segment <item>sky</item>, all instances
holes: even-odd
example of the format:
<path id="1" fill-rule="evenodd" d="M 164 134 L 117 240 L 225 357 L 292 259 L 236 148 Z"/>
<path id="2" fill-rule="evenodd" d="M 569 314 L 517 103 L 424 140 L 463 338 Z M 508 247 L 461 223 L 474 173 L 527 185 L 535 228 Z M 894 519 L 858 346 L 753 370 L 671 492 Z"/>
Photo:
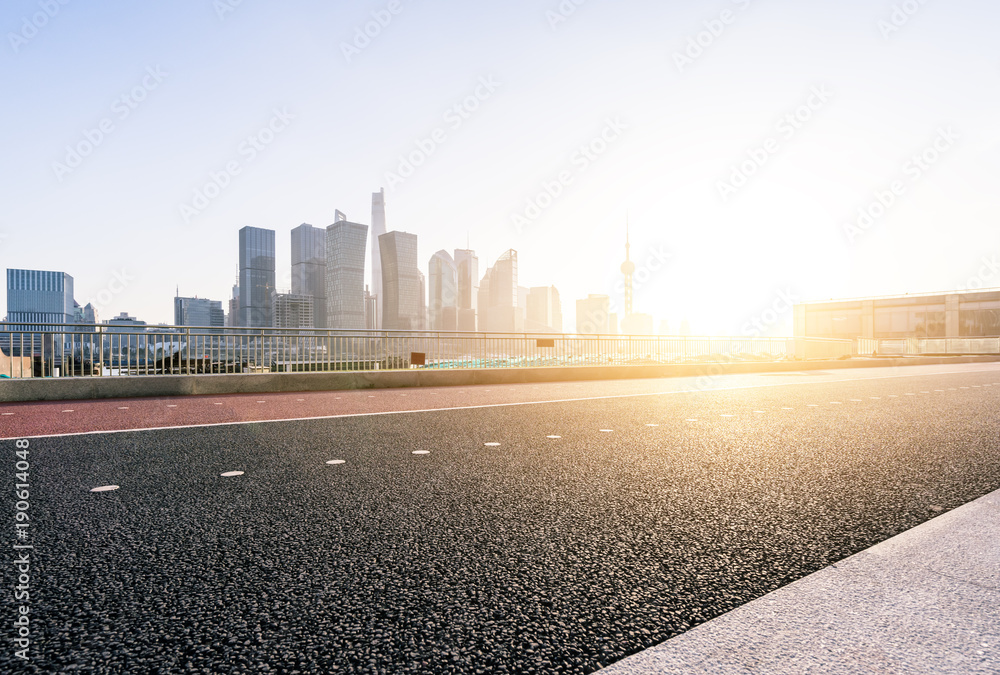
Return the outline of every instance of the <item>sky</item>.
<path id="1" fill-rule="evenodd" d="M 790 0 L 509 0 L 503 3 L 414 0 L 355 2 L 231 0 L 120 1 L 6 0 L 0 8 L 0 267 L 65 271 L 74 277 L 76 300 L 97 305 L 101 320 L 126 312 L 150 323 L 171 323 L 174 292 L 226 301 L 237 278 L 239 229 L 247 225 L 277 230 L 278 288 L 290 288 L 290 230 L 303 222 L 325 228 L 340 209 L 352 221 L 370 224 L 371 193 L 386 188 L 388 229 L 418 234 L 422 269 L 437 250 L 471 247 L 479 254 L 481 272 L 507 249 L 518 250 L 520 285 L 558 287 L 567 329 L 573 330 L 576 299 L 603 292 L 621 312 L 626 220 L 636 272 L 635 311 L 650 313 L 673 334 L 686 319 L 693 333 L 743 335 L 754 321 L 773 334 L 791 334 L 790 302 L 1000 286 L 997 183 L 1000 176 L 1000 4 L 986 0 L 805 2 Z"/>

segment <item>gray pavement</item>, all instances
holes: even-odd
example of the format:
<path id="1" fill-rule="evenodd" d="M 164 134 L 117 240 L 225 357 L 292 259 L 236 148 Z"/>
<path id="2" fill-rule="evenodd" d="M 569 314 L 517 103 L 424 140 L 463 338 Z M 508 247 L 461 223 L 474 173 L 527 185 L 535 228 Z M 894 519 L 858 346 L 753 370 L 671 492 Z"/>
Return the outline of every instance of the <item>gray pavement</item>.
<path id="1" fill-rule="evenodd" d="M 996 491 L 782 588 L 656 646 L 599 671 L 607 675 L 686 674 L 814 674 L 877 673 L 994 674 L 1000 672 L 1000 491 Z"/>
<path id="2" fill-rule="evenodd" d="M 1000 367 L 982 366 L 839 372 L 676 381 L 663 393 L 605 383 L 539 386 L 537 401 L 501 402 L 487 389 L 469 390 L 467 407 L 366 414 L 313 419 L 34 438 L 30 441 L 33 660 L 22 664 L 9 650 L 0 653 L 0 672 L 155 672 L 588 673 L 662 643 L 932 519 L 1000 489 Z M 919 617 L 923 595 L 894 610 L 903 622 Z M 11 460 L 0 465 L 3 485 L 20 481 Z M 2 450 L 13 458 L 13 441 L 3 441 Z"/>

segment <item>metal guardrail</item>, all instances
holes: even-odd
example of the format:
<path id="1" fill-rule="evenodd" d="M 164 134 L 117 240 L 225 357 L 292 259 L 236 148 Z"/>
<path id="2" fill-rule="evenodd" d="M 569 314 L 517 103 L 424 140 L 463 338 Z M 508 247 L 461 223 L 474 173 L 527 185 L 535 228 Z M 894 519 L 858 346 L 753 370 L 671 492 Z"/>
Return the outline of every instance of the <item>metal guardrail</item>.
<path id="1" fill-rule="evenodd" d="M 861 356 L 912 356 L 953 355 L 1000 355 L 1000 337 L 973 337 L 953 338 L 885 338 L 879 339 L 859 338 L 856 343 L 855 354 Z"/>
<path id="2" fill-rule="evenodd" d="M 849 357 L 856 351 L 852 340 L 793 338 L 590 335 L 526 333 L 507 334 L 413 331 L 346 331 L 311 329 L 259 329 L 159 326 L 140 331 L 115 326 L 46 324 L 19 330 L 9 324 L 0 328 L 0 376 L 118 377 L 228 373 L 309 372 L 392 370 L 415 368 L 495 368 L 715 363 Z"/>

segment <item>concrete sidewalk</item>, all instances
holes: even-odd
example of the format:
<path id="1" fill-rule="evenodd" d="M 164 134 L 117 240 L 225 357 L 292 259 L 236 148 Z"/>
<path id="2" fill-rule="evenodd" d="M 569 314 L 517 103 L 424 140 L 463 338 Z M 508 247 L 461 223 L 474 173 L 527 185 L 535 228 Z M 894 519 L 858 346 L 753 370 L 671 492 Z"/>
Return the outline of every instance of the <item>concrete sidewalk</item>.
<path id="1" fill-rule="evenodd" d="M 635 675 L 653 673 L 772 674 L 883 673 L 1000 674 L 1000 489 L 765 596 L 665 642 L 599 671 L 606 675 Z"/>

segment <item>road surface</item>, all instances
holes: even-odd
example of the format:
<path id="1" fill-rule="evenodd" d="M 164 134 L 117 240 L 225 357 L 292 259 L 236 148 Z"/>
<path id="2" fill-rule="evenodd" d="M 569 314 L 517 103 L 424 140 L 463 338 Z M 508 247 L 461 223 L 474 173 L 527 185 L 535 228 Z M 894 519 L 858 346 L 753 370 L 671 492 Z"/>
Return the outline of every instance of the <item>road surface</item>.
<path id="1" fill-rule="evenodd" d="M 93 669 L 102 672 L 249 672 L 404 672 L 587 673 L 639 651 L 1000 487 L 1000 365 L 981 364 L 685 379 L 5 405 L 0 408 L 4 484 L 17 483 L 14 438 L 29 438 L 30 487 L 31 599 L 31 660 L 24 665 L 8 646 L 0 656 L 0 672 Z"/>

